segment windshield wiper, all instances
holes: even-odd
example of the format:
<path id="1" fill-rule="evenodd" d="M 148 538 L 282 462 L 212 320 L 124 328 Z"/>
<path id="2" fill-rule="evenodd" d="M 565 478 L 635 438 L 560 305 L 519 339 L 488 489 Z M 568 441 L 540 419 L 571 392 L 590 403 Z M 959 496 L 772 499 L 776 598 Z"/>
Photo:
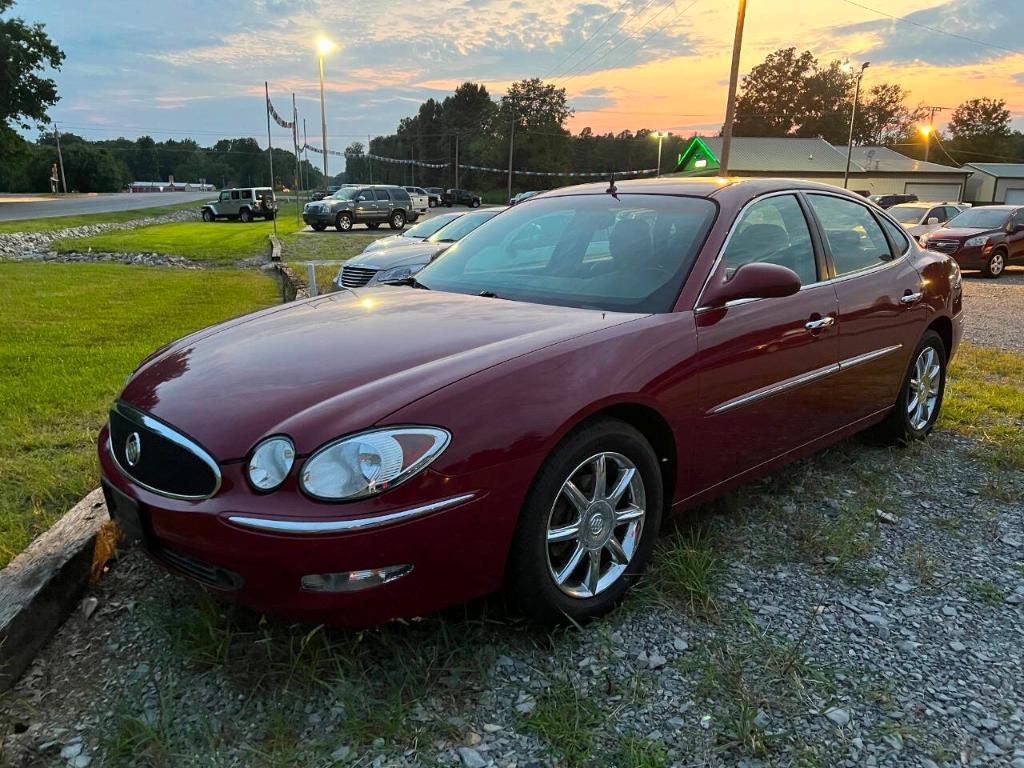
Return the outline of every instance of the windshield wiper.
<path id="1" fill-rule="evenodd" d="M 481 297 L 490 298 L 501 298 L 500 296 L 492 291 L 488 290 L 481 290 L 477 295 Z"/>
<path id="2" fill-rule="evenodd" d="M 417 280 L 415 276 L 411 275 L 406 277 L 392 280 L 381 281 L 380 284 L 389 285 L 405 285 L 416 288 L 426 290 L 431 290 L 430 287 Z"/>

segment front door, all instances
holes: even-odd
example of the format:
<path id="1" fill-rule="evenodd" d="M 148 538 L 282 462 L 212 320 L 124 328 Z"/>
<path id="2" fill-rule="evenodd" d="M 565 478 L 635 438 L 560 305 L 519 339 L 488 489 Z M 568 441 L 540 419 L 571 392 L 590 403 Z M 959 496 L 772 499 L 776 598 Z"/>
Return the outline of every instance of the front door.
<path id="1" fill-rule="evenodd" d="M 359 191 L 355 200 L 354 212 L 356 220 L 361 221 L 374 221 L 378 220 L 376 199 L 373 190 L 369 189 Z"/>
<path id="2" fill-rule="evenodd" d="M 1007 236 L 1009 251 L 1009 259 L 1011 263 L 1018 264 L 1024 263 L 1024 209 L 1018 209 L 1010 218 L 1010 231 Z"/>
<path id="3" fill-rule="evenodd" d="M 844 197 L 813 193 L 806 197 L 821 227 L 832 270 L 839 307 L 839 360 L 841 370 L 837 382 L 833 407 L 850 423 L 889 407 L 895 402 L 912 353 L 920 338 L 927 309 L 924 302 L 922 278 L 907 256 L 912 246 L 902 229 L 883 217 L 879 217 L 867 206 Z"/>
<path id="4" fill-rule="evenodd" d="M 792 296 L 732 303 L 721 309 L 703 309 L 698 302 L 696 319 L 699 355 L 700 406 L 703 423 L 701 445 L 694 446 L 699 488 L 709 488 L 831 432 L 839 425 L 831 410 L 831 389 L 837 369 L 839 325 L 836 294 L 832 284 L 821 280 L 825 275 L 823 257 L 811 234 L 806 208 L 796 194 L 766 196 L 749 205 L 736 223 L 712 279 L 721 279 L 748 262 L 770 262 L 794 269 L 804 287 Z"/>

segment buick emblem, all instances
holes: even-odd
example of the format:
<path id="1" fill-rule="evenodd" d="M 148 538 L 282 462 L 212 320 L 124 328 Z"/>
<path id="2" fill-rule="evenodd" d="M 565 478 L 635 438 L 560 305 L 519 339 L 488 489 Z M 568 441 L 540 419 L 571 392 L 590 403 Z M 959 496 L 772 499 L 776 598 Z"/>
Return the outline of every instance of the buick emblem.
<path id="1" fill-rule="evenodd" d="M 140 459 L 141 455 L 141 443 L 139 433 L 133 432 L 128 437 L 125 444 L 125 459 L 130 467 L 136 466 Z"/>

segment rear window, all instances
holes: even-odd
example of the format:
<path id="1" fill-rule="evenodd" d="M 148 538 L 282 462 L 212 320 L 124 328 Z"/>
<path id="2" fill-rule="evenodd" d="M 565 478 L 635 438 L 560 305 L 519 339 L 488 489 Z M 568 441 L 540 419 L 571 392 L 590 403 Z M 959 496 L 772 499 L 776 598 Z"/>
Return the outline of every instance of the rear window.
<path id="1" fill-rule="evenodd" d="M 716 216 L 716 205 L 705 198 L 654 195 L 620 194 L 616 197 L 602 194 L 544 198 L 508 210 L 467 235 L 416 276 L 428 288 L 514 300 L 612 311 L 649 313 L 670 311 Z M 453 224 L 460 224 L 473 214 L 469 214 Z"/>

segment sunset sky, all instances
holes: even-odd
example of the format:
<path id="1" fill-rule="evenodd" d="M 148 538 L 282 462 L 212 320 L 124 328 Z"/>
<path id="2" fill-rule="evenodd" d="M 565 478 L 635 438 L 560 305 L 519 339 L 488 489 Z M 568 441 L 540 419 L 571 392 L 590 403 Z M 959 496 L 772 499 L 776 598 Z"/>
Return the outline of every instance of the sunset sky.
<path id="1" fill-rule="evenodd" d="M 570 125 L 574 132 L 587 125 L 600 132 L 646 127 L 683 133 L 718 131 L 722 121 L 736 8 L 736 0 L 593 0 L 582 3 L 518 0 L 347 3 L 336 0 L 285 0 L 138 2 L 131 0 L 19 0 L 12 13 L 43 24 L 68 56 L 62 71 L 55 75 L 62 99 L 50 113 L 63 129 L 94 139 L 149 134 L 158 139 L 192 137 L 207 145 L 224 136 L 251 135 L 267 139 L 262 82 L 269 79 L 272 99 L 282 114 L 290 113 L 291 91 L 296 92 L 300 117 L 306 117 L 311 143 L 319 143 L 319 110 L 315 38 L 324 34 L 340 45 L 326 60 L 329 146 L 335 150 L 370 134 L 389 133 L 427 97 L 443 97 L 464 80 L 482 81 L 496 98 L 512 80 L 538 76 L 566 87 L 576 114 Z M 760 62 L 769 51 L 786 46 L 810 49 L 821 60 L 871 61 L 863 86 L 894 80 L 910 90 L 912 102 L 953 108 L 965 99 L 981 96 L 1006 99 L 1017 129 L 1024 129 L 1024 43 L 1019 42 L 1024 20 L 1024 0 L 749 0 L 741 72 Z M 936 116 L 944 124 L 949 111 Z"/>

